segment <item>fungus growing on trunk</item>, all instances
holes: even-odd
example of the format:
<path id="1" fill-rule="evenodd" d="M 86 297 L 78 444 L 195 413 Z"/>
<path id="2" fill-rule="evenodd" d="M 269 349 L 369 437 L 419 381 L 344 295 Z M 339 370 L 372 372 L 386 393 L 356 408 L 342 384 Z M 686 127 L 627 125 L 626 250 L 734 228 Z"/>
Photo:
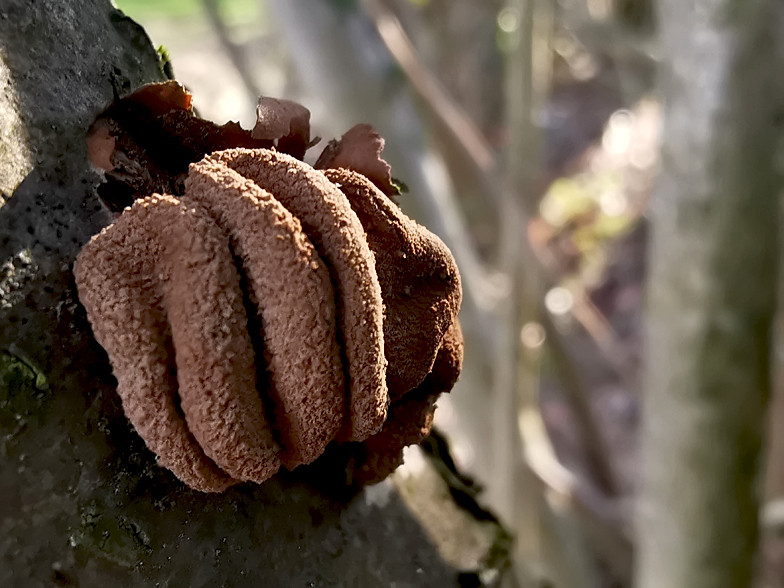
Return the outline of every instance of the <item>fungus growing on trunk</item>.
<path id="1" fill-rule="evenodd" d="M 277 445 L 273 440 L 256 387 L 256 372 L 238 273 L 233 262 L 226 234 L 199 208 L 190 208 L 174 197 L 155 195 L 137 202 L 84 247 L 74 267 L 80 300 L 87 310 L 96 339 L 106 349 L 112 363 L 126 415 L 161 463 L 187 484 L 201 491 L 222 491 L 239 478 L 262 482 L 277 471 Z"/>
<path id="2" fill-rule="evenodd" d="M 354 479 L 362 484 L 381 480 L 401 463 L 403 446 L 419 442 L 429 433 L 437 396 L 453 387 L 461 368 L 463 345 L 457 317 L 461 297 L 459 274 L 450 252 L 437 237 L 404 215 L 381 189 L 359 171 L 389 169 L 379 156 L 383 142 L 371 127 L 364 126 L 327 147 L 322 172 L 278 150 L 237 148 L 203 154 L 187 136 L 181 140 L 194 153 L 186 176 L 177 161 L 154 162 L 154 185 L 179 187 L 177 196 L 153 195 L 138 199 L 83 248 L 74 267 L 79 296 L 97 339 L 109 354 L 126 414 L 162 465 L 195 490 L 220 492 L 239 481 L 264 482 L 282 466 L 290 470 L 318 459 L 332 443 L 349 447 Z M 159 86 L 134 94 L 130 104 L 116 105 L 95 122 L 90 141 L 95 163 L 129 186 L 144 186 L 126 173 L 137 168 L 132 156 L 143 135 L 205 126 L 191 113 L 189 97 L 179 87 Z M 308 110 L 294 103 L 264 99 L 259 110 L 261 140 L 296 143 L 296 156 L 309 141 Z M 146 108 L 157 130 L 140 133 L 122 125 L 124 115 Z M 227 141 L 223 128 L 209 127 Z"/>

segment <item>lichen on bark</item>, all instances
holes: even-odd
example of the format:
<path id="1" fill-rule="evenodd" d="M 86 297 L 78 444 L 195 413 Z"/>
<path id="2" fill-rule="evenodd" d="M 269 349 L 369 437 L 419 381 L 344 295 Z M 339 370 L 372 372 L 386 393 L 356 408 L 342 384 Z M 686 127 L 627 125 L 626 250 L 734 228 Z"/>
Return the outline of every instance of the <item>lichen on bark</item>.
<path id="1" fill-rule="evenodd" d="M 46 406 L 50 391 L 45 375 L 41 372 L 33 368 L 20 359 L 6 352 L 0 352 L 0 429 L 11 429 L 16 426 L 23 426 L 28 419 L 36 417 Z"/>

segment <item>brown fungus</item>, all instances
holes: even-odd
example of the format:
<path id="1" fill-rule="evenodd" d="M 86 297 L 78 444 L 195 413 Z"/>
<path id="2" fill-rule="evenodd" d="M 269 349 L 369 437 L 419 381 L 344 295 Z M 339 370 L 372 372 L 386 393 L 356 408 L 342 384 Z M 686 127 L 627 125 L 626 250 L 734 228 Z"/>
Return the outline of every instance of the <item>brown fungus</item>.
<path id="1" fill-rule="evenodd" d="M 79 296 L 88 313 L 96 338 L 110 356 L 126 415 L 161 463 L 189 485 L 201 491 L 222 491 L 238 480 L 264 481 L 278 469 L 277 451 L 256 386 L 256 373 L 237 271 L 233 263 L 225 234 L 199 209 L 186 207 L 179 199 L 157 195 L 138 201 L 121 215 L 114 224 L 95 236 L 81 251 L 74 267 Z"/>
<path id="2" fill-rule="evenodd" d="M 364 227 L 369 247 L 375 256 L 375 265 L 386 309 L 384 321 L 384 342 L 388 360 L 387 379 L 390 397 L 393 402 L 420 384 L 431 370 L 442 339 L 448 328 L 456 319 L 461 300 L 461 291 L 459 273 L 453 258 L 441 240 L 426 229 L 406 216 L 398 207 L 364 176 L 346 169 L 326 169 L 323 174 L 345 194 Z"/>
<path id="3" fill-rule="evenodd" d="M 328 270 L 303 232 L 299 221 L 268 192 L 224 165 L 208 158 L 192 166 L 186 185 L 185 201 L 203 205 L 215 221 L 229 233 L 234 254 L 239 258 L 242 272 L 246 277 L 247 289 L 259 317 L 255 325 L 261 337 L 269 380 L 268 394 L 273 404 L 274 423 L 282 447 L 281 462 L 289 469 L 316 459 L 335 436 L 342 423 L 344 407 L 344 378 L 337 338 L 334 295 Z"/>
<path id="4" fill-rule="evenodd" d="M 370 483 L 382 479 L 401 463 L 403 446 L 421 441 L 431 428 L 437 395 L 450 389 L 459 375 L 463 350 L 457 315 L 460 302 L 460 279 L 450 253 L 439 239 L 405 216 L 384 193 L 389 168 L 379 155 L 384 142 L 367 124 L 353 128 L 322 160 L 323 172 L 276 150 L 235 148 L 212 153 L 184 172 L 182 166 L 217 148 L 250 146 L 249 141 L 276 141 L 297 155 L 310 140 L 307 110 L 292 103 L 262 99 L 255 133 L 218 127 L 193 116 L 188 95 L 181 88 L 164 85 L 147 89 L 95 123 L 89 148 L 91 159 L 117 178 L 136 169 L 127 179 L 141 191 L 153 186 L 176 191 L 178 198 L 157 195 L 139 200 L 83 249 L 74 268 L 80 297 L 97 338 L 110 355 L 126 414 L 161 463 L 194 489 L 219 492 L 240 480 L 264 481 L 282 465 L 288 469 L 312 462 L 336 443 L 348 448 L 355 482 Z M 141 148 L 148 133 L 162 135 L 179 149 L 166 155 Z M 120 122 L 142 111 L 154 130 L 130 130 Z"/>
<path id="5" fill-rule="evenodd" d="M 385 379 L 386 367 L 383 331 L 383 304 L 373 257 L 368 245 L 362 225 L 346 197 L 321 173 L 292 157 L 269 150 L 233 149 L 214 154 L 210 158 L 227 165 L 271 192 L 293 214 L 301 221 L 304 230 L 332 271 L 337 290 L 339 325 L 347 364 L 350 410 L 350 417 L 340 439 L 360 442 L 380 429 L 386 417 L 388 396 Z"/>
<path id="6" fill-rule="evenodd" d="M 403 461 L 403 449 L 407 446 L 420 443 L 428 436 L 432 427 L 437 400 L 441 393 L 450 391 L 459 377 L 462 365 L 464 347 L 459 322 L 455 321 L 450 327 L 445 335 L 437 354 L 432 370 L 418 387 L 390 406 L 389 416 L 381 431 L 355 448 L 353 478 L 361 484 L 371 484 L 382 480 L 395 470 Z"/>

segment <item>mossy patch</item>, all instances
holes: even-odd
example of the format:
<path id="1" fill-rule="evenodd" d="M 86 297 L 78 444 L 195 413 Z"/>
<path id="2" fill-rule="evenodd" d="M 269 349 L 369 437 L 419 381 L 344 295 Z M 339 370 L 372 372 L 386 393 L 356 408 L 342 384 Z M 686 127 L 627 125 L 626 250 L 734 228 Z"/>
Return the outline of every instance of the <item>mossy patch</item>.
<path id="1" fill-rule="evenodd" d="M 8 428 L 13 427 L 24 421 L 42 414 L 50 397 L 50 391 L 47 380 L 44 374 L 19 358 L 7 352 L 0 352 L 0 428 Z"/>
<path id="2" fill-rule="evenodd" d="M 79 526 L 71 531 L 69 540 L 72 547 L 79 547 L 83 548 L 93 555 L 102 557 L 119 565 L 129 567 L 134 566 L 142 557 L 150 552 L 150 540 L 148 535 L 139 524 L 122 515 L 114 516 L 110 514 L 102 514 L 97 504 L 90 504 L 82 511 Z"/>
<path id="3" fill-rule="evenodd" d="M 170 53 L 164 45 L 159 45 L 157 49 L 161 70 L 167 79 L 171 80 L 175 80 L 175 76 L 171 59 Z"/>

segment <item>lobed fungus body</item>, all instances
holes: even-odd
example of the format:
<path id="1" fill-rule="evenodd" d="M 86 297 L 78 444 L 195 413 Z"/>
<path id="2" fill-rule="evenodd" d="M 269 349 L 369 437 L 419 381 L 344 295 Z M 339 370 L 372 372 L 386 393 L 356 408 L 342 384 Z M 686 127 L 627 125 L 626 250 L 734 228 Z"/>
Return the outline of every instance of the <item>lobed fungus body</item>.
<path id="1" fill-rule="evenodd" d="M 323 174 L 341 189 L 356 212 L 365 231 L 368 244 L 375 257 L 375 266 L 386 307 L 384 322 L 385 349 L 389 363 L 387 370 L 387 382 L 391 399 L 398 399 L 421 383 L 432 369 L 439 347 L 435 342 L 440 341 L 457 315 L 461 300 L 461 292 L 459 274 L 454 260 L 443 242 L 426 229 L 409 218 L 365 176 L 347 169 L 326 169 Z"/>
<path id="2" fill-rule="evenodd" d="M 231 258 L 227 237 L 198 207 L 189 208 L 173 197 L 153 196 L 137 202 L 83 249 L 74 268 L 80 299 L 89 313 L 95 336 L 110 356 L 125 412 L 150 449 L 158 456 L 160 463 L 192 487 L 204 491 L 222 491 L 238 480 L 264 481 L 278 469 L 277 447 L 264 415 L 264 407 L 256 389 L 256 370 L 239 283 L 239 276 Z"/>
<path id="3" fill-rule="evenodd" d="M 282 448 L 281 461 L 289 469 L 316 459 L 337 433 L 343 421 L 345 384 L 337 336 L 334 295 L 328 270 L 303 232 L 299 221 L 269 193 L 231 169 L 208 158 L 192 166 L 186 185 L 186 201 L 203 206 L 215 222 L 228 232 L 232 250 L 239 260 L 252 306 L 256 309 L 256 320 L 250 321 L 251 339 L 256 339 L 263 350 L 261 359 L 265 365 L 267 392 L 273 407 L 272 420 L 279 435 Z"/>
<path id="4" fill-rule="evenodd" d="M 189 167 L 177 197 L 157 194 L 137 200 L 82 249 L 74 268 L 79 296 L 97 339 L 109 354 L 126 415 L 161 463 L 190 487 L 217 493 L 240 481 L 264 482 L 282 466 L 289 470 L 318 459 L 332 443 L 348 446 L 356 482 L 367 483 L 382 479 L 401 463 L 403 446 L 421 441 L 430 431 L 437 396 L 452 388 L 460 372 L 463 349 L 457 314 L 461 298 L 459 274 L 450 252 L 437 237 L 404 215 L 388 196 L 393 188 L 386 163 L 378 158 L 383 142 L 371 127 L 362 124 L 328 146 L 316 169 L 279 150 L 236 148 L 210 153 Z M 263 99 L 254 138 L 295 146 L 298 155 L 309 143 L 307 117 L 292 103 Z M 114 167 L 115 138 L 96 130 L 94 163 Z M 179 98 L 170 112 L 161 107 L 157 88 L 151 93 L 167 124 L 189 112 Z"/>
<path id="5" fill-rule="evenodd" d="M 362 441 L 379 429 L 385 420 L 388 401 L 385 377 L 386 368 L 383 327 L 383 303 L 374 261 L 363 227 L 345 195 L 320 172 L 288 155 L 269 150 L 232 149 L 214 154 L 209 158 L 222 163 L 268 190 L 302 222 L 303 229 L 331 269 L 334 277 L 342 344 L 347 360 L 348 391 L 350 412 L 340 439 L 351 441 Z"/>

